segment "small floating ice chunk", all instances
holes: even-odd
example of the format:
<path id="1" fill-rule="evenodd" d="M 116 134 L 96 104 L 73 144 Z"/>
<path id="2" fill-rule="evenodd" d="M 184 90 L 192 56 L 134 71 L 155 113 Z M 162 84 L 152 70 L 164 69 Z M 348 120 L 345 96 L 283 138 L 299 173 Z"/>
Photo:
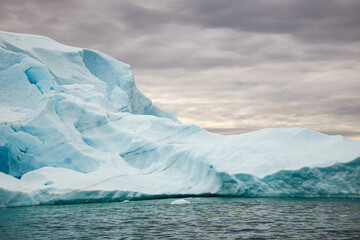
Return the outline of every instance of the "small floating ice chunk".
<path id="1" fill-rule="evenodd" d="M 126 203 L 131 202 L 128 200 L 125 200 L 121 202 Z"/>
<path id="2" fill-rule="evenodd" d="M 184 199 L 179 199 L 178 200 L 174 200 L 174 201 L 170 203 L 172 204 L 188 204 L 192 203 Z"/>

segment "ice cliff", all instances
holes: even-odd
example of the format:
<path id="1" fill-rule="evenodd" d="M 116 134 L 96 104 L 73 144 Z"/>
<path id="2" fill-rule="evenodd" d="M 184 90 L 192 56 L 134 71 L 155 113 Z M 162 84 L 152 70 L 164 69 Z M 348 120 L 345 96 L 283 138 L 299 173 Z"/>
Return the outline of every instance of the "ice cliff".
<path id="1" fill-rule="evenodd" d="M 278 129 L 267 129 L 234 136 L 223 136 L 210 133 L 194 125 L 183 125 L 170 113 L 159 109 L 136 88 L 130 66 L 100 52 L 93 50 L 65 46 L 45 37 L 40 36 L 0 32 L 0 206 L 12 206 L 76 202 L 89 202 L 188 195 L 268 196 L 349 197 L 360 197 L 360 142 L 337 136 L 330 136 L 312 130 L 300 128 Z"/>

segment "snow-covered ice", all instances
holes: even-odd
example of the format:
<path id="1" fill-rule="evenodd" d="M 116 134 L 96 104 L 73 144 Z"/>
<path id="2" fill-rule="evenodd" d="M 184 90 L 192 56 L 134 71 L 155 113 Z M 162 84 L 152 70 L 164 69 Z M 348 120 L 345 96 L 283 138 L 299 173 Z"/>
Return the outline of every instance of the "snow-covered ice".
<path id="1" fill-rule="evenodd" d="M 98 51 L 66 46 L 42 36 L 0 32 L 0 206 L 12 206 L 76 202 L 115 201 L 170 196 L 212 194 L 236 196 L 321 196 L 360 197 L 359 171 L 360 165 L 360 142 L 337 136 L 330 136 L 305 128 L 265 129 L 240 135 L 224 136 L 210 133 L 194 125 L 183 125 L 172 114 L 158 108 L 137 89 L 130 66 Z"/>
<path id="2" fill-rule="evenodd" d="M 190 204 L 192 203 L 184 199 L 178 199 L 173 201 L 169 204 L 176 205 Z"/>

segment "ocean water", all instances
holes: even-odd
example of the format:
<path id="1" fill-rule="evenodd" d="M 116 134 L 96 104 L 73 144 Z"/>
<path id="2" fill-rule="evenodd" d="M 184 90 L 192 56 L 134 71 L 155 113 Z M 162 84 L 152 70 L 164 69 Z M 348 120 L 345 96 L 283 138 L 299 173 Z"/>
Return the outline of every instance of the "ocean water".
<path id="1" fill-rule="evenodd" d="M 186 198 L 192 204 L 176 205 L 169 204 L 176 199 L 145 200 L 125 202 L 59 205 L 7 208 L 0 208 L 0 239 L 360 239 L 360 200 L 342 199 L 288 199 L 266 198 L 226 198 L 215 197 L 211 198 Z"/>

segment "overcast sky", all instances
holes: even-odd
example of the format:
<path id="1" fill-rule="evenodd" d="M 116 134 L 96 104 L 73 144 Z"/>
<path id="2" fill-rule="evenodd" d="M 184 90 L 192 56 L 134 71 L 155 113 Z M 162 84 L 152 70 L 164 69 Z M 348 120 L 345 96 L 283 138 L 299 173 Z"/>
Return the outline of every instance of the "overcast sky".
<path id="1" fill-rule="evenodd" d="M 170 111 L 184 123 L 193 123 L 214 132 L 225 134 L 241 133 L 268 127 L 306 127 L 330 134 L 340 134 L 360 141 L 360 0 L 269 0 L 265 1 L 219 0 L 124 1 L 66 0 L 0 0 L 0 30 L 45 35 L 67 45 L 97 49 L 131 65 L 139 89 L 161 108 Z"/>

